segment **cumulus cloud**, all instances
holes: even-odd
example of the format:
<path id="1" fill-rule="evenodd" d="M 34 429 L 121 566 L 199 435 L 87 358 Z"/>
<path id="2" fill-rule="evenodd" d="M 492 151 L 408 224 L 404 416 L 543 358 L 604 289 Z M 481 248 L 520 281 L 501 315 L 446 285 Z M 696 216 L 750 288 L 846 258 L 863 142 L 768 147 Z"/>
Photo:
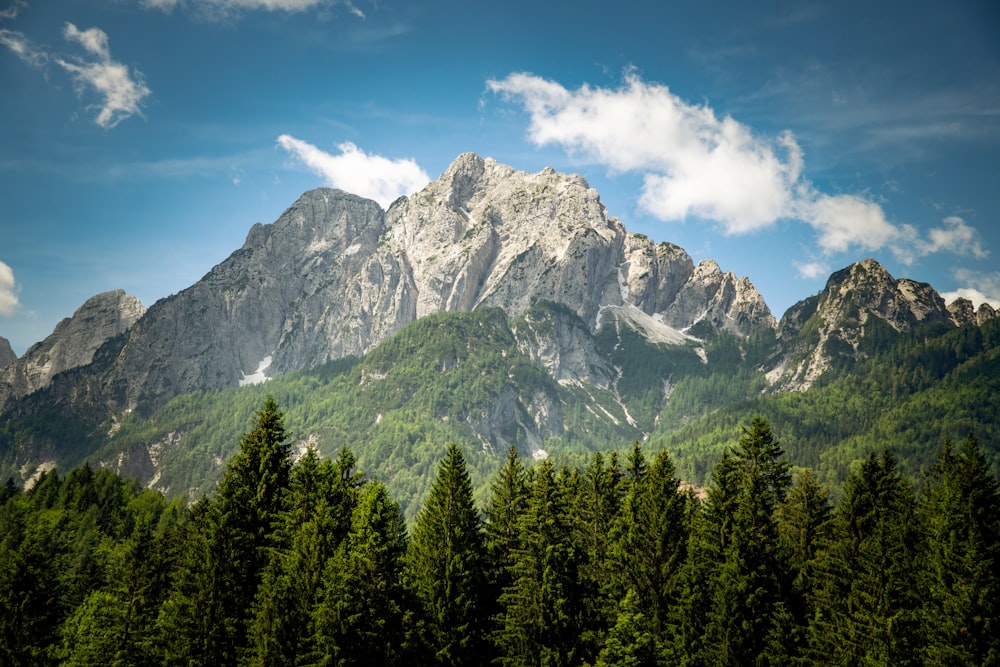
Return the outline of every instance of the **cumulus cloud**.
<path id="1" fill-rule="evenodd" d="M 730 234 L 766 227 L 785 215 L 802 166 L 801 151 L 789 132 L 772 142 L 763 141 L 729 116 L 720 119 L 708 105 L 690 105 L 675 95 L 664 85 L 644 83 L 633 73 L 627 73 L 623 87 L 613 90 L 584 86 L 575 92 L 533 75 L 521 73 L 488 82 L 488 89 L 505 97 L 522 101 L 531 118 L 528 138 L 537 145 L 557 144 L 584 160 L 605 164 L 615 171 L 637 171 L 645 173 L 639 205 L 650 214 L 664 220 L 681 220 L 692 215 L 719 221 Z"/>
<path id="2" fill-rule="evenodd" d="M 792 263 L 796 268 L 800 276 L 807 279 L 815 279 L 825 277 L 829 275 L 831 271 L 829 265 L 822 262 L 800 262 L 796 261 Z"/>
<path id="3" fill-rule="evenodd" d="M 241 12 L 254 10 L 295 13 L 341 5 L 358 18 L 365 18 L 365 14 L 348 0 L 181 0 L 141 0 L 140 4 L 146 7 L 170 12 L 176 8 L 190 9 L 208 18 L 225 18 Z"/>
<path id="4" fill-rule="evenodd" d="M 1000 273 L 983 273 L 967 269 L 959 269 L 954 272 L 954 278 L 965 285 L 953 291 L 940 293 L 946 303 L 950 303 L 959 298 L 965 298 L 970 300 L 977 309 L 983 302 L 988 303 L 996 309 L 1000 309 Z"/>
<path id="5" fill-rule="evenodd" d="M 792 133 L 786 131 L 774 138 L 761 137 L 728 115 L 719 117 L 708 104 L 690 104 L 670 91 L 667 86 L 643 81 L 634 71 L 627 71 L 622 86 L 612 89 L 583 85 L 576 91 L 529 73 L 514 73 L 501 80 L 488 80 L 487 89 L 506 100 L 521 103 L 529 116 L 528 140 L 539 146 L 557 145 L 577 159 L 604 165 L 613 172 L 638 172 L 644 180 L 638 200 L 640 209 L 663 221 L 682 221 L 692 216 L 719 224 L 727 234 L 747 233 L 772 226 L 780 219 L 800 220 L 815 229 L 818 249 L 825 255 L 857 249 L 868 251 L 887 249 L 904 264 L 924 255 L 944 251 L 981 258 L 983 251 L 974 230 L 958 218 L 947 218 L 943 228 L 931 230 L 926 240 L 911 226 L 892 223 L 879 203 L 862 194 L 824 194 L 803 176 L 803 152 Z M 815 262 L 799 266 L 802 275 L 813 275 L 820 265 Z"/>
<path id="6" fill-rule="evenodd" d="M 424 170 L 412 159 L 390 159 L 382 156 L 368 154 L 349 141 L 336 146 L 340 151 L 339 155 L 330 154 L 304 141 L 286 134 L 278 138 L 278 144 L 312 171 L 319 175 L 331 186 L 377 201 L 381 206 L 386 207 L 400 196 L 411 194 L 426 185 L 431 180 Z"/>
<path id="7" fill-rule="evenodd" d="M 90 88 L 101 97 L 96 121 L 101 127 L 112 128 L 124 120 L 134 115 L 141 115 L 142 101 L 151 94 L 151 90 L 147 87 L 140 72 L 132 72 L 129 67 L 111 58 L 107 34 L 97 28 L 81 30 L 71 23 L 66 23 L 63 34 L 68 41 L 77 42 L 91 58 L 75 57 L 69 60 L 57 57 L 56 62 L 72 75 L 77 85 L 78 92 L 82 95 Z"/>
<path id="8" fill-rule="evenodd" d="M 928 234 L 929 241 L 922 243 L 920 249 L 923 255 L 943 251 L 947 251 L 960 255 L 983 259 L 987 257 L 989 253 L 982 246 L 977 230 L 967 224 L 964 219 L 958 216 L 950 216 L 943 219 L 944 226 L 931 229 Z"/>
<path id="9" fill-rule="evenodd" d="M 11 267 L 0 260 L 0 315 L 7 316 L 12 314 L 18 305 L 17 287 Z"/>

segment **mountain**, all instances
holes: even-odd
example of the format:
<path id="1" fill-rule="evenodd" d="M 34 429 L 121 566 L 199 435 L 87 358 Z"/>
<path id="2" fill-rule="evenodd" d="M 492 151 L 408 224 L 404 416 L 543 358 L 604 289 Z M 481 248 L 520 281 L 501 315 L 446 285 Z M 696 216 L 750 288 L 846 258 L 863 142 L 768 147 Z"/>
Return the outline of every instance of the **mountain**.
<path id="1" fill-rule="evenodd" d="M 778 329 L 778 337 L 783 343 L 784 354 L 780 363 L 769 371 L 769 379 L 780 389 L 803 391 L 831 368 L 845 359 L 856 359 L 866 354 L 866 346 L 892 333 L 908 332 L 917 327 L 933 323 L 968 324 L 968 319 L 958 322 L 946 306 L 941 296 L 928 284 L 905 279 L 896 279 L 876 260 L 869 258 L 832 274 L 820 294 L 797 303 L 787 310 Z"/>
<path id="2" fill-rule="evenodd" d="M 6 338 L 0 337 L 0 371 L 1 371 L 18 358 L 12 349 L 9 342 Z"/>
<path id="3" fill-rule="evenodd" d="M 960 300 L 948 307 L 930 285 L 892 276 L 872 258 L 833 273 L 822 292 L 797 303 L 777 323 L 751 281 L 723 271 L 712 259 L 695 263 L 682 248 L 628 232 L 582 177 L 546 170 L 531 174 L 466 153 L 423 190 L 388 207 L 330 188 L 306 192 L 271 225 L 254 224 L 241 247 L 192 286 L 146 309 L 121 291 L 93 297 L 49 337 L 0 372 L 0 472 L 26 479 L 42 465 L 63 467 L 92 459 L 169 493 L 196 494 L 211 484 L 264 392 L 273 392 L 294 420 L 297 437 L 329 454 L 349 444 L 369 471 L 397 481 L 414 499 L 441 443 L 460 442 L 478 452 L 473 462 L 484 475 L 509 445 L 536 459 L 551 455 L 570 460 L 646 438 L 677 453 L 692 481 L 699 481 L 718 453 L 718 420 L 801 396 L 812 397 L 867 368 L 881 368 L 905 344 L 925 352 L 950 335 L 979 331 L 979 344 L 967 343 L 970 368 L 988 367 L 995 311 Z M 883 405 L 888 409 L 934 387 L 911 384 Z M 840 446 L 833 440 L 789 447 L 808 459 L 816 448 Z M 926 366 L 930 357 L 917 355 L 905 363 Z M 977 383 L 975 403 L 990 387 Z M 689 442 L 707 442 L 701 452 L 685 446 Z"/>
<path id="4" fill-rule="evenodd" d="M 48 386 L 57 374 L 90 364 L 96 351 L 109 340 L 126 332 L 143 316 L 145 309 L 137 299 L 120 289 L 96 295 L 79 307 L 72 316 L 61 321 L 47 338 L 28 349 L 20 359 L 10 359 L 8 364 L 3 363 L 3 345 L 0 345 L 0 407 L 8 400 L 22 397 Z"/>
<path id="5" fill-rule="evenodd" d="M 746 278 L 738 279 L 709 260 L 696 266 L 682 249 L 627 232 L 618 218 L 608 218 L 598 195 L 582 178 L 547 170 L 531 175 L 469 153 L 459 157 L 439 179 L 409 198 L 401 198 L 385 212 L 374 202 L 328 188 L 307 192 L 272 225 L 254 225 L 243 246 L 196 284 L 153 305 L 132 328 L 111 368 L 101 369 L 103 400 L 115 409 L 151 412 L 174 396 L 201 389 L 219 389 L 316 366 L 330 360 L 365 353 L 410 322 L 436 311 L 467 311 L 480 306 L 498 307 L 515 317 L 540 299 L 565 304 L 593 328 L 615 319 L 643 329 L 649 338 L 671 343 L 698 342 L 689 330 L 747 334 L 776 324 L 763 299 Z M 17 386 L 0 398 L 28 393 Z"/>

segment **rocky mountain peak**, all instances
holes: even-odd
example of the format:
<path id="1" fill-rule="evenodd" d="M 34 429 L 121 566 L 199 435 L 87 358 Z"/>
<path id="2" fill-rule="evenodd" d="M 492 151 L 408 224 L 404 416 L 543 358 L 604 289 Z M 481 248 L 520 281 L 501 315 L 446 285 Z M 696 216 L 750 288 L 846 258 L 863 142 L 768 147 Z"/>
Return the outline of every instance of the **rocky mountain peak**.
<path id="1" fill-rule="evenodd" d="M 112 338 L 128 331 L 142 316 L 146 310 L 137 298 L 119 289 L 99 294 L 89 299 L 75 311 L 71 317 L 62 320 L 47 338 L 28 349 L 22 357 L 0 370 L 0 406 L 9 398 L 24 396 L 48 385 L 56 375 L 68 370 L 89 364 L 98 348 Z"/>
<path id="2" fill-rule="evenodd" d="M 17 359 L 16 355 L 11 347 L 9 342 L 6 338 L 0 337 L 0 372 L 2 370 Z"/>
<path id="3" fill-rule="evenodd" d="M 907 332 L 920 325 L 936 322 L 955 322 L 955 317 L 944 304 L 944 300 L 930 285 L 905 278 L 896 279 L 876 260 L 869 258 L 832 273 L 822 293 L 791 306 L 779 325 L 779 337 L 791 345 L 791 350 L 768 376 L 773 381 L 780 381 L 782 389 L 805 390 L 829 368 L 833 360 L 841 356 L 858 356 L 860 343 L 875 330 L 886 325 L 897 332 Z"/>

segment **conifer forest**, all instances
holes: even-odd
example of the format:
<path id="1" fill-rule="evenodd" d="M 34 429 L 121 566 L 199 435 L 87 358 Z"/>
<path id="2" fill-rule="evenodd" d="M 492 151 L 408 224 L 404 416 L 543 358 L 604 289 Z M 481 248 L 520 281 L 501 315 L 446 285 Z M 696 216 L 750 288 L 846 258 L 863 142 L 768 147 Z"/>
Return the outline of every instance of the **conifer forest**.
<path id="1" fill-rule="evenodd" d="M 408 522 L 383 482 L 365 476 L 346 447 L 330 460 L 311 449 L 293 453 L 279 404 L 267 397 L 214 490 L 196 502 L 168 498 L 107 470 L 86 465 L 64 473 L 50 470 L 24 491 L 10 479 L 0 493 L 0 665 L 499 665 L 503 667 L 834 665 L 1000 665 L 1000 490 L 995 472 L 974 437 L 942 443 L 934 461 L 916 482 L 903 475 L 889 450 L 872 454 L 853 467 L 835 497 L 807 468 L 793 471 L 767 421 L 752 416 L 710 472 L 705 489 L 682 484 L 670 455 L 634 445 L 626 455 L 595 453 L 579 468 L 521 460 L 512 448 L 493 477 L 485 502 L 476 502 L 462 449 L 443 442 L 434 481 L 413 521 Z"/>

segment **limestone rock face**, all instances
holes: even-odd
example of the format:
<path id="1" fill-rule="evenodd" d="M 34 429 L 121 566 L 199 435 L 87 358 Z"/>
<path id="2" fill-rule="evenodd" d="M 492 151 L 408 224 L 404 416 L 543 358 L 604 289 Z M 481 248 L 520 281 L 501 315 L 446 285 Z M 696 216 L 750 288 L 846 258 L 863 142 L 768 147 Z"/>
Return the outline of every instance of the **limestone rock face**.
<path id="1" fill-rule="evenodd" d="M 415 294 L 407 272 L 381 239 L 385 229 L 384 211 L 374 202 L 328 188 L 307 192 L 272 225 L 254 225 L 242 247 L 187 290 L 157 302 L 133 330 L 126 353 L 114 372 L 128 387 L 125 407 L 160 403 L 174 395 L 198 388 L 212 389 L 259 381 L 292 370 L 309 367 L 347 355 L 364 353 L 376 341 L 384 339 L 415 317 Z"/>
<path id="2" fill-rule="evenodd" d="M 137 299 L 121 290 L 114 290 L 97 295 L 87 300 L 72 316 L 61 321 L 47 338 L 29 348 L 21 358 L 0 369 L 0 406 L 8 399 L 24 396 L 49 385 L 55 375 L 66 371 L 89 364 L 100 347 L 109 340 L 128 331 L 145 313 L 145 309 Z"/>
<path id="3" fill-rule="evenodd" d="M 627 232 L 619 219 L 608 216 L 597 192 L 581 177 L 548 170 L 525 173 L 471 153 L 459 156 L 440 178 L 383 211 L 375 202 L 325 187 L 305 193 L 271 225 L 254 225 L 242 247 L 192 286 L 153 305 L 131 330 L 126 344 L 109 369 L 102 370 L 106 397 L 113 409 L 154 410 L 173 396 L 199 389 L 215 389 L 255 382 L 348 355 L 362 355 L 418 317 L 440 311 L 469 311 L 479 306 L 497 306 L 515 318 L 543 300 L 567 307 L 591 332 L 610 322 L 631 326 L 657 342 L 687 343 L 701 331 L 745 335 L 776 324 L 763 300 L 746 278 L 738 279 L 709 260 L 696 266 L 681 248 Z M 564 329 L 569 338 L 547 339 L 536 353 L 566 378 L 589 373 L 580 363 L 596 369 L 590 378 L 600 380 L 603 371 L 579 349 L 570 329 Z M 554 344 L 570 346 L 556 352 Z"/>
<path id="4" fill-rule="evenodd" d="M 879 262 L 869 258 L 832 274 L 822 292 L 791 307 L 783 317 L 778 329 L 778 336 L 785 349 L 781 361 L 769 374 L 769 379 L 783 389 L 805 390 L 830 367 L 835 357 L 844 355 L 856 357 L 862 340 L 877 328 L 887 326 L 897 332 L 907 332 L 920 325 L 936 322 L 954 323 L 957 315 L 945 306 L 943 298 L 928 284 L 904 278 L 896 280 Z M 962 316 L 960 304 L 957 311 Z"/>
<path id="5" fill-rule="evenodd" d="M 18 358 L 11 347 L 9 342 L 6 338 L 0 337 L 0 372 Z"/>
<path id="6" fill-rule="evenodd" d="M 977 324 L 976 313 L 973 304 L 969 299 L 960 297 L 956 299 L 950 304 L 948 304 L 947 308 L 956 326 L 968 326 Z"/>
<path id="7" fill-rule="evenodd" d="M 440 310 L 467 310 L 480 305 L 499 306 L 512 315 L 520 314 L 537 301 L 552 301 L 570 307 L 590 328 L 598 328 L 605 308 L 637 310 L 651 317 L 658 327 L 683 330 L 703 320 L 717 330 L 746 335 L 761 328 L 773 328 L 777 323 L 748 279 L 722 273 L 714 261 L 696 270 L 690 257 L 680 248 L 668 243 L 655 244 L 644 236 L 628 233 L 619 219 L 608 216 L 598 194 L 580 175 L 566 175 L 547 169 L 532 175 L 472 154 L 464 154 L 437 180 L 415 195 L 394 205 L 387 215 L 390 242 L 398 253 L 407 255 L 417 293 L 417 317 Z"/>

